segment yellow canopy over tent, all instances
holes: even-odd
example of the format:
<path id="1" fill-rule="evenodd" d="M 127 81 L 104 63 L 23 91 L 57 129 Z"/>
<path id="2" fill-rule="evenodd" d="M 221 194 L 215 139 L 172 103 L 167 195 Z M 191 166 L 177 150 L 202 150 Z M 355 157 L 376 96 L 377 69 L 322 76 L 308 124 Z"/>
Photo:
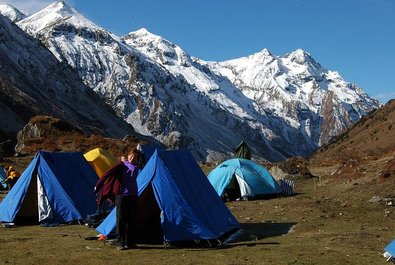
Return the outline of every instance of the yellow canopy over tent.
<path id="1" fill-rule="evenodd" d="M 85 159 L 86 159 L 93 168 L 99 177 L 102 177 L 104 173 L 120 160 L 107 151 L 103 149 L 99 148 L 95 148 L 84 154 Z"/>

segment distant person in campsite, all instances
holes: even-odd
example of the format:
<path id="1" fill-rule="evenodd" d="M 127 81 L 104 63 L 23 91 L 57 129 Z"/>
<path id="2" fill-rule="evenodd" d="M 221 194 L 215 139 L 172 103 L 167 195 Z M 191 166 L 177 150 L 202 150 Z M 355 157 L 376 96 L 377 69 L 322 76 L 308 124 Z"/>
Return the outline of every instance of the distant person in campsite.
<path id="1" fill-rule="evenodd" d="M 13 166 L 4 167 L 7 178 L 3 181 L 8 185 L 9 190 L 10 189 L 14 186 L 20 175 L 21 174 L 12 167 Z"/>

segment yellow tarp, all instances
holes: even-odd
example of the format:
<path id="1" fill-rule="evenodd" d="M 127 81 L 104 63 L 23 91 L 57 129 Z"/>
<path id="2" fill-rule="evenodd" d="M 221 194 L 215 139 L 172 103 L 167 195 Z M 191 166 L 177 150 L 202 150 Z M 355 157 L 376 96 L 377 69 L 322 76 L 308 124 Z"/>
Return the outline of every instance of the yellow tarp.
<path id="1" fill-rule="evenodd" d="M 93 168 L 99 177 L 102 177 L 105 172 L 120 160 L 107 151 L 103 149 L 99 148 L 96 148 L 84 154 L 85 159 L 86 159 Z"/>

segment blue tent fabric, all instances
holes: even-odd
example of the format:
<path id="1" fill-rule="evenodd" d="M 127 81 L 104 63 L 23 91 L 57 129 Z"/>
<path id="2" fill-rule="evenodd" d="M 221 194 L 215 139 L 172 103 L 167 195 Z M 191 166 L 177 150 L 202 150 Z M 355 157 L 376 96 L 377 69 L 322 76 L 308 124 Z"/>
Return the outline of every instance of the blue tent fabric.
<path id="1" fill-rule="evenodd" d="M 6 176 L 4 168 L 0 166 L 0 185 L 5 189 L 7 188 L 7 184 L 3 181 L 8 178 L 6 177 L 8 176 Z"/>
<path id="2" fill-rule="evenodd" d="M 155 198 L 161 211 L 161 224 L 165 241 L 182 241 L 204 239 L 216 239 L 227 232 L 239 227 L 239 223 L 219 197 L 215 192 L 211 185 L 191 154 L 188 150 L 157 150 L 148 162 L 137 178 L 139 197 L 147 187 L 151 184 L 153 189 Z M 106 236 L 114 230 L 116 223 L 115 209 L 96 230 Z"/>
<path id="3" fill-rule="evenodd" d="M 149 160 L 156 150 L 161 148 L 151 144 L 142 144 L 144 145 L 140 145 L 140 149 L 144 155 L 144 158 L 146 162 Z M 163 150 L 162 148 L 161 150 Z"/>
<path id="4" fill-rule="evenodd" d="M 209 173 L 208 178 L 218 195 L 222 195 L 236 174 L 247 183 L 254 195 L 277 194 L 283 192 L 280 186 L 269 172 L 262 166 L 250 160 L 239 158 L 234 158 L 224 162 L 219 165 Z"/>
<path id="5" fill-rule="evenodd" d="M 49 220 L 43 220 L 43 224 L 51 225 L 83 219 L 96 212 L 96 198 L 93 189 L 97 181 L 97 176 L 93 170 L 80 152 L 64 153 L 46 152 L 38 151 L 35 157 L 20 177 L 14 186 L 1 203 L 0 206 L 0 221 L 7 222 L 13 222 L 22 206 L 29 187 L 37 173 L 53 213 L 53 218 Z"/>
<path id="6" fill-rule="evenodd" d="M 392 242 L 387 245 L 387 246 L 383 249 L 387 252 L 393 257 L 395 257 L 395 240 L 392 241 Z"/>

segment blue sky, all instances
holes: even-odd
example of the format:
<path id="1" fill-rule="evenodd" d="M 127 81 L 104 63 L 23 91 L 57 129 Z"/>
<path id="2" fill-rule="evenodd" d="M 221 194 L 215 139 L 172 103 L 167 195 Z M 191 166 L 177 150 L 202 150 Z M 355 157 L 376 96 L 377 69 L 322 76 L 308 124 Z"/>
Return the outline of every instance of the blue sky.
<path id="1" fill-rule="evenodd" d="M 247 56 L 266 48 L 274 55 L 283 55 L 300 48 L 306 51 L 325 68 L 339 72 L 346 81 L 355 83 L 370 95 L 384 103 L 395 96 L 395 0 L 189 0 L 80 0 L 65 0 L 68 4 L 100 26 L 119 36 L 144 27 L 149 31 L 165 38 L 186 50 L 191 55 L 206 60 L 219 61 Z M 32 13 L 55 1 L 39 0 L 3 0 L 22 10 Z"/>

